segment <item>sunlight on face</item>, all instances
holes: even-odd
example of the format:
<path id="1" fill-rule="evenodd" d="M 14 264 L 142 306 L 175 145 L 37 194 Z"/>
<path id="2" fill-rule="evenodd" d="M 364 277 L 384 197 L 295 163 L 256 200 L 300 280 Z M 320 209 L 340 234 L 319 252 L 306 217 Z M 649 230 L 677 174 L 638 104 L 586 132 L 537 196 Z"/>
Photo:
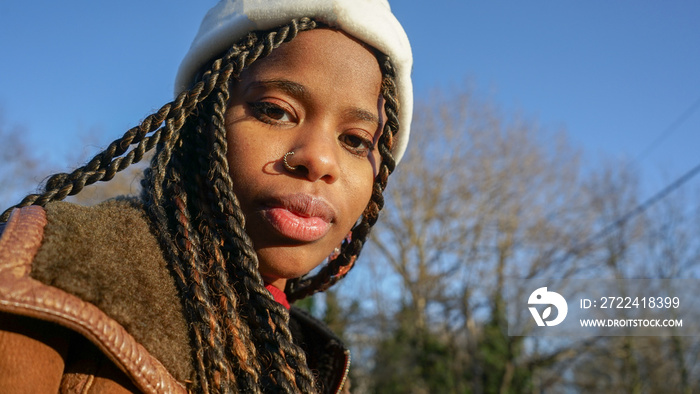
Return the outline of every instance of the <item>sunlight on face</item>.
<path id="1" fill-rule="evenodd" d="M 329 29 L 317 29 L 300 33 L 298 37 L 277 49 L 269 56 L 256 62 L 241 75 L 241 79 L 233 86 L 226 118 L 229 163 L 235 191 L 247 221 L 246 228 L 258 253 L 261 273 L 267 282 L 283 289 L 286 279 L 301 276 L 320 264 L 344 239 L 369 202 L 379 156 L 376 146 L 383 121 L 380 93 L 382 74 L 374 54 L 362 44 L 342 32 Z M 294 151 L 286 157 L 294 170 L 287 169 L 283 163 L 284 154 Z"/>

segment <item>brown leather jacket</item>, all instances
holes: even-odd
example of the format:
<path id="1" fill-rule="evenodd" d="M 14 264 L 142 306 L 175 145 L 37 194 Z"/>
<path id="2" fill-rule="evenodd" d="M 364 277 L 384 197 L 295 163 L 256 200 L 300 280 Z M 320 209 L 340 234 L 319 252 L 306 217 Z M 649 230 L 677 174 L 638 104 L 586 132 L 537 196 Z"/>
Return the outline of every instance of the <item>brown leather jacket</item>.
<path id="1" fill-rule="evenodd" d="M 47 210 L 34 206 L 15 210 L 10 219 L 0 230 L 0 386 L 0 392 L 118 393 L 122 392 L 185 393 L 194 376 L 186 324 L 173 282 L 144 214 L 133 202 L 119 201 L 89 208 L 63 203 L 48 206 Z M 295 340 L 306 352 L 310 367 L 315 370 L 326 392 L 339 393 L 346 379 L 350 361 L 349 352 L 335 336 L 317 320 L 293 307 L 290 324 Z M 116 253 L 104 252 L 116 242 L 127 245 Z"/>

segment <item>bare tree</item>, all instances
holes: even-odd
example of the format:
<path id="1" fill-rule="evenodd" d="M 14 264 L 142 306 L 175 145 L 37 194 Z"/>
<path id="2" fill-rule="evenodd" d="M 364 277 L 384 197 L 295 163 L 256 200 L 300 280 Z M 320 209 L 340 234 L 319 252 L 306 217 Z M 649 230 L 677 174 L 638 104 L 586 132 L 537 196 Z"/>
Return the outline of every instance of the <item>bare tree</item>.
<path id="1" fill-rule="evenodd" d="M 437 94 L 417 104 L 410 147 L 385 192 L 386 206 L 354 280 L 347 288 L 362 290 L 344 297 L 362 305 L 348 336 L 360 352 L 360 366 L 355 368 L 357 392 L 446 392 L 507 393 L 528 391 L 580 389 L 608 392 L 657 392 L 668 375 L 670 387 L 686 393 L 697 387 L 697 342 L 691 338 L 639 338 L 635 337 L 567 339 L 507 336 L 506 295 L 515 291 L 507 278 L 547 278 L 562 283 L 573 277 L 659 277 L 699 275 L 698 210 L 692 201 L 668 201 L 643 214 L 628 216 L 640 203 L 638 171 L 615 162 L 602 161 L 583 169 L 578 154 L 561 134 L 552 134 L 523 118 L 504 114 L 465 89 L 454 94 Z M 514 294 L 524 300 L 528 294 Z"/>
<path id="2" fill-rule="evenodd" d="M 0 149 L 0 190 L 0 211 L 16 202 L 24 195 L 34 190 L 39 182 L 38 176 L 43 176 L 48 167 L 37 151 L 31 145 L 27 137 L 27 127 L 15 125 L 7 125 L 0 109 L 0 141 L 2 141 L 2 149 Z"/>
<path id="3" fill-rule="evenodd" d="M 372 267 L 385 266 L 389 275 L 379 276 L 389 283 L 398 283 L 393 293 L 378 285 L 373 307 L 378 312 L 371 321 L 383 326 L 376 331 L 390 335 L 383 339 L 394 340 L 402 318 L 410 323 L 405 327 L 416 340 L 408 345 L 424 351 L 444 352 L 446 359 L 440 370 L 449 369 L 451 382 L 429 382 L 431 374 L 418 361 L 413 367 L 412 389 L 487 392 L 510 392 L 531 386 L 532 370 L 572 356 L 571 345 L 552 347 L 539 354 L 523 353 L 523 337 L 508 337 L 506 332 L 504 294 L 506 277 L 565 277 L 597 263 L 581 250 L 577 250 L 578 241 L 591 235 L 596 223 L 582 189 L 578 152 L 571 148 L 561 134 L 547 134 L 533 122 L 517 117 L 508 117 L 487 103 L 479 102 L 467 88 L 457 94 L 437 95 L 416 106 L 411 146 L 391 181 L 386 195 L 387 206 L 367 252 Z M 378 364 L 379 376 L 386 376 L 395 366 Z M 447 344 L 445 348 L 435 347 L 437 343 Z"/>
<path id="4" fill-rule="evenodd" d="M 0 110 L 0 139 L 3 143 L 0 152 L 0 197 L 1 211 L 10 206 L 17 203 L 26 195 L 40 190 L 42 181 L 55 172 L 59 166 L 45 159 L 44 147 L 34 147 L 28 137 L 31 133 L 26 127 L 16 125 L 8 126 L 5 121 Z M 67 201 L 88 205 L 94 204 L 117 196 L 138 195 L 140 191 L 140 181 L 145 167 L 150 159 L 151 155 L 146 155 L 142 161 L 115 175 L 113 179 L 108 182 L 100 183 L 88 186 L 77 195 L 68 197 Z M 97 128 L 92 128 L 79 139 L 82 146 L 95 145 L 95 135 L 99 133 Z M 86 159 L 89 151 L 85 150 L 84 157 L 70 156 L 69 152 L 62 161 L 68 163 L 77 163 Z M 64 163 L 62 171 L 67 171 Z"/>
<path id="5" fill-rule="evenodd" d="M 618 277 L 676 279 L 675 286 L 680 287 L 683 279 L 696 278 L 700 275 L 700 243 L 697 238 L 700 233 L 700 206 L 697 199 L 688 198 L 688 193 L 680 190 L 628 220 L 618 220 L 630 211 L 629 203 L 635 200 L 633 189 L 621 190 L 622 180 L 634 177 L 623 169 L 616 174 L 610 170 L 593 178 L 589 190 L 598 197 L 592 206 L 614 226 L 606 226 L 608 230 L 601 241 L 606 247 L 602 258 L 608 271 Z M 573 379 L 572 386 L 594 392 L 611 393 L 621 392 L 640 393 L 658 393 L 667 392 L 690 393 L 700 390 L 700 364 L 697 357 L 700 352 L 700 340 L 692 336 L 672 336 L 668 337 L 610 337 L 603 340 L 573 365 L 570 370 Z M 691 302 L 695 289 L 689 287 L 682 298 Z M 685 322 L 692 324 L 699 316 L 685 316 Z M 651 294 L 661 294 L 662 289 L 646 289 Z M 610 201 L 610 194 L 620 196 L 615 204 Z M 603 195 L 608 202 L 602 204 Z"/>

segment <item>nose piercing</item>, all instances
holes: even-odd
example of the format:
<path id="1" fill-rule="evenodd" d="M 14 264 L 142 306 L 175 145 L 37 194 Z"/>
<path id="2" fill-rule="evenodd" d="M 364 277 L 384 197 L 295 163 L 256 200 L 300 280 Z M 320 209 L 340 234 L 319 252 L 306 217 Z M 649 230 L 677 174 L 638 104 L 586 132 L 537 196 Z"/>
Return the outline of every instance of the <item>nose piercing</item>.
<path id="1" fill-rule="evenodd" d="M 292 172 L 296 171 L 297 169 L 297 167 L 295 166 L 291 166 L 288 162 L 288 156 L 293 155 L 294 155 L 295 152 L 293 151 L 289 151 L 291 152 L 287 152 L 283 157 L 283 163 L 286 169 Z"/>

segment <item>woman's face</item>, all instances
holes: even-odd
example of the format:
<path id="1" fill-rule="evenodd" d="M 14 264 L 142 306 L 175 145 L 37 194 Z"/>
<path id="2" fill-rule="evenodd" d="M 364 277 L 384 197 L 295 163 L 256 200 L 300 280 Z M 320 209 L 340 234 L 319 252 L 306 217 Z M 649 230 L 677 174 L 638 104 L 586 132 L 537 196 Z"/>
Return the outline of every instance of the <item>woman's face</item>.
<path id="1" fill-rule="evenodd" d="M 371 51 L 342 32 L 328 29 L 317 29 L 300 33 L 298 37 L 277 49 L 242 73 L 240 80 L 234 84 L 225 121 L 228 143 L 228 159 L 235 191 L 246 219 L 246 230 L 253 242 L 259 258 L 259 269 L 265 281 L 283 289 L 287 279 L 301 276 L 320 264 L 343 240 L 368 204 L 379 160 L 376 144 L 384 122 L 380 91 L 382 76 L 377 60 Z M 288 151 L 287 160 L 294 170 L 284 167 L 283 158 Z"/>

